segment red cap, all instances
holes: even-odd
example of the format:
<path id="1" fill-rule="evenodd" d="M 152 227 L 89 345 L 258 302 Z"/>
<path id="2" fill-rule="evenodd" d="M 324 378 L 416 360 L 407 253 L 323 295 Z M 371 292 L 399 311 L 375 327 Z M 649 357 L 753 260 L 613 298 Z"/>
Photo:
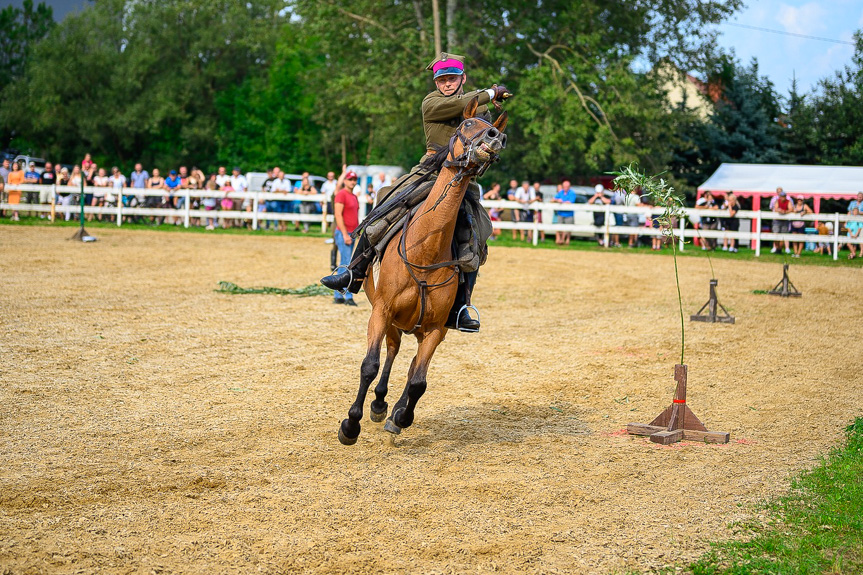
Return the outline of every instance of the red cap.
<path id="1" fill-rule="evenodd" d="M 348 171 L 345 175 L 345 179 L 358 179 L 357 175 L 356 173 L 352 171 Z"/>

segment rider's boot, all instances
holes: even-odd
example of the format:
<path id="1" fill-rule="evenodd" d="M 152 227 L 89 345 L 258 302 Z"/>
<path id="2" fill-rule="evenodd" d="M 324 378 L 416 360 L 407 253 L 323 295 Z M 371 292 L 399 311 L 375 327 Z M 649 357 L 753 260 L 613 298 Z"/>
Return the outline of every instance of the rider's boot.
<path id="1" fill-rule="evenodd" d="M 357 241 L 354 250 L 352 260 L 345 270 L 338 273 L 334 273 L 321 279 L 321 284 L 333 290 L 341 291 L 346 289 L 352 293 L 356 294 L 362 286 L 366 271 L 374 258 L 375 252 L 364 233 Z"/>
<path id="2" fill-rule="evenodd" d="M 459 285 L 455 300 L 452 307 L 445 327 L 469 333 L 479 332 L 480 327 L 480 321 L 470 316 L 468 309 L 472 292 L 475 285 L 478 271 L 464 273 L 464 281 Z"/>

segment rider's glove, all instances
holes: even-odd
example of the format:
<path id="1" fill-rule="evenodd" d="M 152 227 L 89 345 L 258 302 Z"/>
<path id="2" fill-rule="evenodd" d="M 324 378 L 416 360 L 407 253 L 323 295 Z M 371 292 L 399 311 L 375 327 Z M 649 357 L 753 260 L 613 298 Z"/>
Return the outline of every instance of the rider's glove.
<path id="1" fill-rule="evenodd" d="M 493 100 L 500 101 L 505 100 L 513 96 L 509 89 L 503 84 L 494 84 L 491 89 L 494 93 Z"/>

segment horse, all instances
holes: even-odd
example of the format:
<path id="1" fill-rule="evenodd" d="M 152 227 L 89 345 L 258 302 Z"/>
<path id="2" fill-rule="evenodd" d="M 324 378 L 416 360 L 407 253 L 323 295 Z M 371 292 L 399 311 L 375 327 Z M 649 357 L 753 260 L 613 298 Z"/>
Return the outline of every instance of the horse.
<path id="1" fill-rule="evenodd" d="M 399 350 L 403 333 L 413 334 L 419 344 L 409 369 L 406 386 L 383 429 L 397 435 L 413 423 L 415 406 L 427 387 L 426 377 L 431 358 L 448 331 L 445 325 L 458 288 L 458 269 L 452 255 L 452 243 L 458 212 L 471 178 L 483 172 L 497 157 L 506 144 L 507 112 L 502 113 L 493 124 L 477 116 L 478 100 L 474 97 L 465 108 L 462 121 L 446 148 L 437 154 L 440 171 L 429 194 L 412 217 L 408 217 L 403 228 L 390 241 L 381 258 L 377 285 L 372 274 L 367 274 L 363 286 L 372 307 L 367 333 L 367 352 L 361 364 L 359 392 L 338 430 L 339 441 L 346 446 L 355 444 L 360 433 L 363 408 L 368 390 L 379 371 L 381 342 L 386 337 L 387 352 L 383 371 L 370 407 L 370 417 L 373 422 L 382 422 L 387 415 L 388 405 L 385 401 L 392 364 Z"/>

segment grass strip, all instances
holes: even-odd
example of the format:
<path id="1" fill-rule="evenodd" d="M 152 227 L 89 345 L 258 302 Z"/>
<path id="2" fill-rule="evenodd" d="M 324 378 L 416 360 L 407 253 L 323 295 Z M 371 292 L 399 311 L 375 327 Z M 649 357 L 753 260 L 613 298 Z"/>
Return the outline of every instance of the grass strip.
<path id="1" fill-rule="evenodd" d="M 746 540 L 713 544 L 712 550 L 687 569 L 695 575 L 744 575 L 751 574 L 800 575 L 832 573 L 841 574 L 863 574 L 863 417 L 858 417 L 853 424 L 847 427 L 845 444 L 830 451 L 815 468 L 800 474 L 792 483 L 790 493 L 765 505 L 771 519 L 765 524 L 750 523 L 735 525 Z"/>
<path id="2" fill-rule="evenodd" d="M 223 281 L 219 281 L 219 289 L 213 291 L 221 293 L 226 293 L 235 295 L 242 294 L 294 295 L 302 297 L 323 296 L 332 296 L 334 292 L 330 289 L 318 284 L 314 284 L 308 285 L 302 288 L 289 288 L 259 287 L 243 288 L 231 282 Z"/>

